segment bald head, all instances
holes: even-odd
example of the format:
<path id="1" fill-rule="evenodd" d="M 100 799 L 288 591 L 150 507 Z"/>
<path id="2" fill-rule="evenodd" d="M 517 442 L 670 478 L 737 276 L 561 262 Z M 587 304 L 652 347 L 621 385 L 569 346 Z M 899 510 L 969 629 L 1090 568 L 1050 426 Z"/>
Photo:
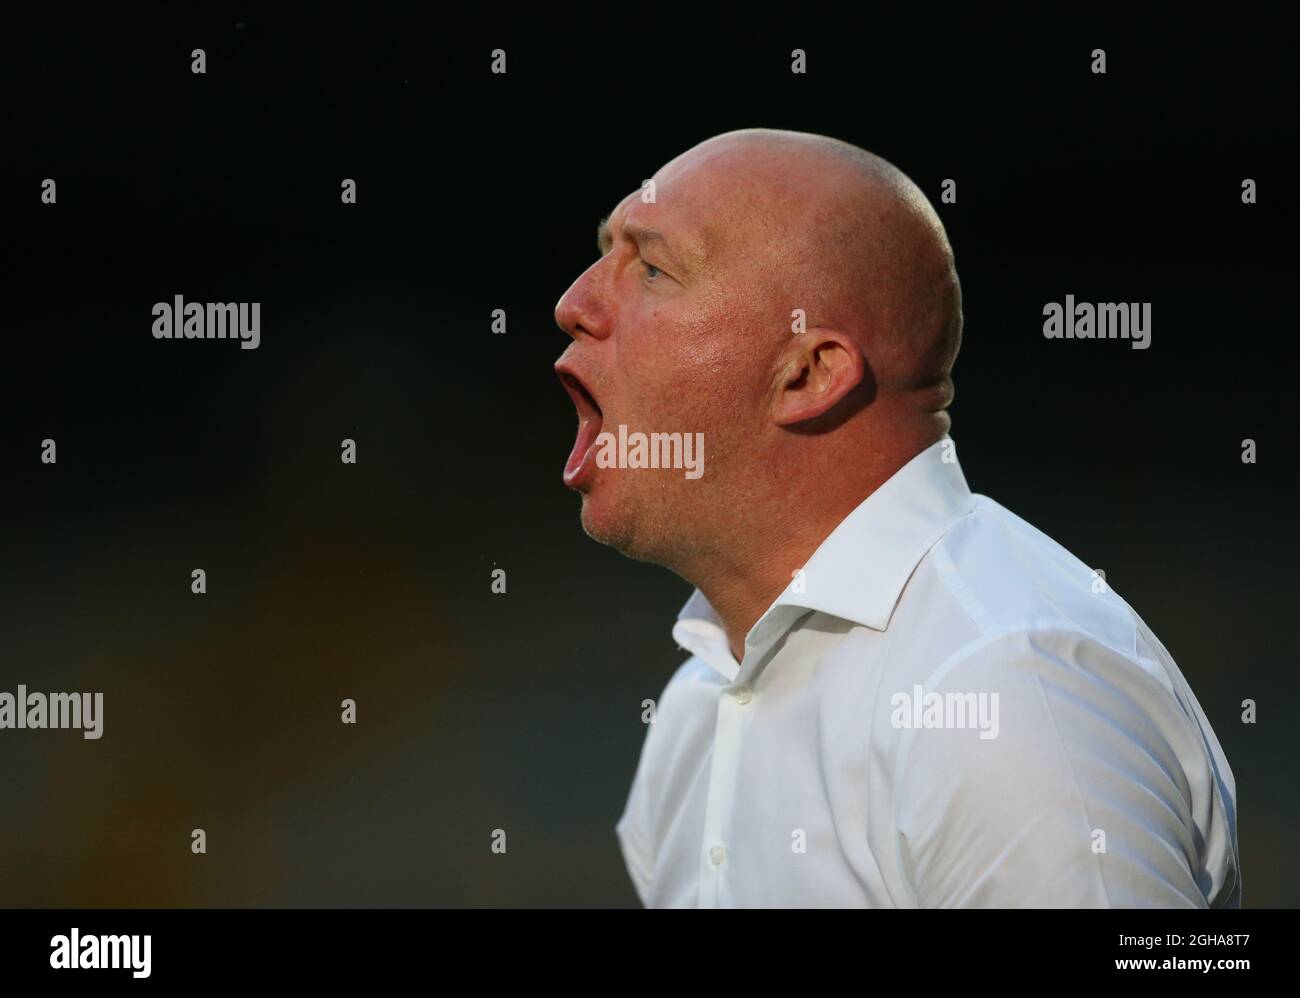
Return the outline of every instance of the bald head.
<path id="1" fill-rule="evenodd" d="M 941 411 L 952 399 L 951 371 L 960 345 L 962 326 L 961 293 L 952 250 L 940 219 L 919 187 L 887 160 L 846 142 L 817 134 L 757 128 L 724 133 L 697 145 L 668 164 L 660 173 L 667 178 L 695 177 L 712 194 L 717 217 L 705 226 L 707 243 L 725 247 L 727 230 L 744 237 L 732 240 L 732 251 L 761 258 L 760 269 L 768 275 L 768 291 L 805 309 L 807 325 L 838 328 L 852 335 L 866 355 L 876 384 L 881 390 L 915 393 L 918 406 L 927 411 Z"/>
<path id="2" fill-rule="evenodd" d="M 689 579 L 693 562 L 712 564 L 758 542 L 753 523 L 764 522 L 793 536 L 819 537 L 907 460 L 947 432 L 952 368 L 961 336 L 961 296 L 949 243 L 938 217 L 920 190 L 894 166 L 862 149 L 821 135 L 748 128 L 710 138 L 663 165 L 645 187 L 628 193 L 599 226 L 599 257 L 556 304 L 556 320 L 573 340 L 556 367 L 579 408 L 580 430 L 564 481 L 584 495 L 583 522 L 589 533 L 626 553 L 674 567 Z M 630 432 L 700 434 L 706 445 L 705 472 L 695 481 L 668 472 L 598 467 L 590 444 L 592 427 L 617 432 L 622 425 Z"/>

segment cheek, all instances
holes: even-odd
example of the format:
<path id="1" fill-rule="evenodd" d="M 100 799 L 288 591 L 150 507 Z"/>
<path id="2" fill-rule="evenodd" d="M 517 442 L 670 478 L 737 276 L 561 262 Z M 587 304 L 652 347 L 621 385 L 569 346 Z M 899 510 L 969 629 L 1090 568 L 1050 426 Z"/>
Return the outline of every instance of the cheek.
<path id="1" fill-rule="evenodd" d="M 731 309 L 711 314 L 707 325 L 702 324 L 682 338 L 682 347 L 678 360 L 682 374 L 682 384 L 689 387 L 695 411 L 708 418 L 711 425 L 720 428 L 746 421 L 751 414 L 754 401 L 755 378 L 761 363 L 757 328 L 751 317 Z"/>
<path id="2" fill-rule="evenodd" d="M 625 401 L 627 419 L 650 420 L 668 429 L 716 427 L 741 417 L 752 400 L 752 387 L 746 377 L 755 361 L 753 342 L 745 335 L 753 320 L 715 299 L 684 314 L 665 304 L 646 310 L 637 323 L 627 325 L 617 346 L 616 363 L 618 397 Z"/>
<path id="3" fill-rule="evenodd" d="M 726 376 L 722 358 L 681 339 L 665 340 L 641 356 L 630 358 L 623 372 L 630 417 L 655 423 L 651 429 L 670 431 L 695 427 L 703 415 L 719 401 L 720 389 L 719 376 Z"/>

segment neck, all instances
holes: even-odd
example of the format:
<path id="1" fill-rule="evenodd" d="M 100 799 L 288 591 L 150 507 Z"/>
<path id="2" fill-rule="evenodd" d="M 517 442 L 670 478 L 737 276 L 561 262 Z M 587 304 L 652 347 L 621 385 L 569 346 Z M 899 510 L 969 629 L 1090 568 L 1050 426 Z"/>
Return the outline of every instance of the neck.
<path id="1" fill-rule="evenodd" d="M 787 498 L 766 516 L 744 516 L 743 533 L 729 538 L 700 558 L 688 570 L 678 572 L 701 591 L 719 617 L 731 651 L 738 663 L 743 659 L 745 638 L 756 622 L 790 584 L 795 572 L 803 567 L 835 527 L 875 489 L 845 493 L 835 503 L 827 503 L 823 495 L 816 516 L 808 516 L 805 510 L 815 508 Z"/>
<path id="2" fill-rule="evenodd" d="M 722 623 L 730 650 L 738 663 L 743 659 L 745 639 L 752 627 L 790 583 L 796 570 L 802 569 L 827 537 L 853 510 L 916 455 L 940 438 L 947 429 L 932 422 L 914 421 L 910 424 L 891 423 L 886 431 L 872 426 L 849 448 L 855 459 L 847 460 L 844 444 L 814 454 L 804 445 L 798 452 L 772 453 L 750 465 L 767 471 L 763 479 L 751 479 L 719 507 L 727 513 L 705 541 L 696 538 L 687 563 L 669 566 L 703 593 Z"/>

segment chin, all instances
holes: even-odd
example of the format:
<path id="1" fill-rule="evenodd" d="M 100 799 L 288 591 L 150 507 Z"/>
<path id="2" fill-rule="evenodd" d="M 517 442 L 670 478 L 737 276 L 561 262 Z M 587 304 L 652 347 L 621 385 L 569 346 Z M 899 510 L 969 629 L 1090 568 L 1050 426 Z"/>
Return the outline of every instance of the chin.
<path id="1" fill-rule="evenodd" d="M 617 551 L 621 554 L 634 560 L 653 561 L 653 555 L 639 543 L 635 520 L 629 511 L 610 502 L 610 496 L 595 497 L 589 492 L 583 492 L 581 522 L 585 533 L 592 539 Z"/>
<path id="2" fill-rule="evenodd" d="M 588 536 L 600 543 L 620 549 L 630 532 L 624 518 L 613 514 L 607 501 L 593 497 L 590 491 L 583 491 L 582 496 L 581 521 L 584 530 Z"/>

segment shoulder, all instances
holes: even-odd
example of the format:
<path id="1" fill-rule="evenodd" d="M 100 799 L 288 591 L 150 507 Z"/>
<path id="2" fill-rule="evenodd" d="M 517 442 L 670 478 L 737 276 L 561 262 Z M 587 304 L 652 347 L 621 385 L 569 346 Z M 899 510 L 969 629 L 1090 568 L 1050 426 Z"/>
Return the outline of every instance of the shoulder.
<path id="1" fill-rule="evenodd" d="M 997 502 L 977 495 L 975 508 L 942 536 L 923 560 L 920 583 L 940 589 L 951 611 L 964 617 L 981 637 L 990 638 L 1025 631 L 1078 632 L 1124 655 L 1137 655 L 1139 622 L 1129 605 L 1115 592 L 1103 569 L 1088 565 L 1060 543 Z"/>
<path id="2" fill-rule="evenodd" d="M 1176 701 L 1177 669 L 1167 652 L 1102 572 L 1086 564 L 1054 539 L 992 500 L 978 495 L 974 510 L 956 522 L 925 554 L 907 585 L 887 629 L 892 632 L 884 679 L 895 686 L 942 683 L 947 675 L 968 684 L 978 679 L 1011 693 L 1036 679 L 1101 696 L 1106 687 L 1121 687 L 1144 702 L 1160 688 Z"/>

